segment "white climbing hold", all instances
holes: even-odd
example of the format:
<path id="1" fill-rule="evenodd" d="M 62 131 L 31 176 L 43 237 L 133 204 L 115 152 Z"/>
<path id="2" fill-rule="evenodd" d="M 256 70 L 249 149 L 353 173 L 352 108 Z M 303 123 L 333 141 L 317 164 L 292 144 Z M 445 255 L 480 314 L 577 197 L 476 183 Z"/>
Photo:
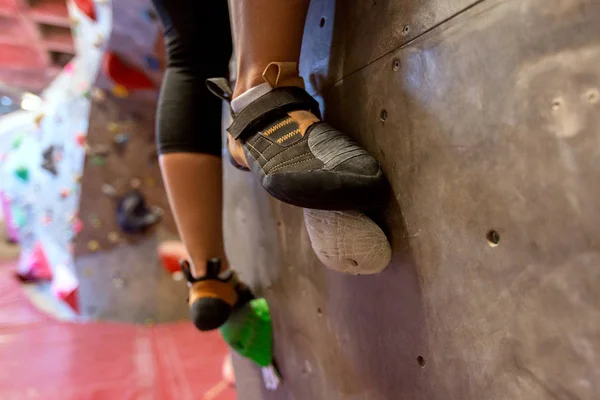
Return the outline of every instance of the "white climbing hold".
<path id="1" fill-rule="evenodd" d="M 313 249 L 321 262 L 329 268 L 336 271 L 355 275 L 372 274 L 380 272 L 387 267 L 390 262 L 392 253 L 390 244 L 384 233 L 378 225 L 366 215 L 358 211 L 331 211 L 304 209 L 304 219 Z"/>

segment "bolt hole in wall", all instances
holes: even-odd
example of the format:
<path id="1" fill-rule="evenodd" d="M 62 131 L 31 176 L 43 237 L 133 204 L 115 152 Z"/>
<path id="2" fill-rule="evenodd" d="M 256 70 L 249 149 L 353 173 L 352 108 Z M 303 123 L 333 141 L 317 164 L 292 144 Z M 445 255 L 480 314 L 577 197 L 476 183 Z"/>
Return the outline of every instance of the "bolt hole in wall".
<path id="1" fill-rule="evenodd" d="M 325 21 L 325 17 L 322 17 L 320 20 L 319 26 L 322 28 L 324 27 L 326 19 Z"/>
<path id="2" fill-rule="evenodd" d="M 407 35 L 410 31 L 410 27 L 407 25 L 406 24 L 403 28 L 402 33 L 403 35 Z"/>
<path id="3" fill-rule="evenodd" d="M 386 109 L 382 109 L 380 113 L 380 120 L 381 122 L 385 122 L 387 120 L 388 114 Z"/>
<path id="4" fill-rule="evenodd" d="M 320 308 L 318 308 L 317 311 L 318 315 L 321 316 L 323 315 L 322 309 Z"/>
<path id="5" fill-rule="evenodd" d="M 425 361 L 423 357 L 422 356 L 418 356 L 417 358 L 417 362 L 420 367 L 423 368 L 425 367 Z"/>
<path id="6" fill-rule="evenodd" d="M 561 107 L 562 103 L 562 100 L 558 98 L 556 99 L 554 99 L 552 103 L 552 108 L 553 110 L 557 110 Z"/>
<path id="7" fill-rule="evenodd" d="M 492 229 L 493 230 L 488 231 L 486 235 L 487 240 L 490 247 L 497 247 L 500 241 L 500 236 L 498 232 Z"/>
<path id="8" fill-rule="evenodd" d="M 400 60 L 395 58 L 392 62 L 392 67 L 393 71 L 398 71 L 400 68 Z"/>

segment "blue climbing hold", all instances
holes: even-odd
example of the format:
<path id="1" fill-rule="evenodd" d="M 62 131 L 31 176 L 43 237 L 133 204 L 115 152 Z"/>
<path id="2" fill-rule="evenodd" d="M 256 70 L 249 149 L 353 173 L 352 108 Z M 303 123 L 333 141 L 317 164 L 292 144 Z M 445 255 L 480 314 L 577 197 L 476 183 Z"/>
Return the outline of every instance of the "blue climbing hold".
<path id="1" fill-rule="evenodd" d="M 160 69 L 160 65 L 158 59 L 155 57 L 151 55 L 146 55 L 145 57 L 145 61 L 149 69 L 153 71 L 157 71 Z"/>

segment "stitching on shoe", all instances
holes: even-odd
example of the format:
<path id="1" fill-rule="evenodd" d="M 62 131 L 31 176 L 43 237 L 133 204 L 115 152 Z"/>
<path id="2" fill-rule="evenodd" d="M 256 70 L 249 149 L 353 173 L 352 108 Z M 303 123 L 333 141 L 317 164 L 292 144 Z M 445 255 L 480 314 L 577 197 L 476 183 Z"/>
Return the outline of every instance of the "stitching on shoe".
<path id="1" fill-rule="evenodd" d="M 307 155 L 311 155 L 311 153 L 310 152 L 306 152 L 292 158 L 288 160 L 285 160 L 275 165 L 269 169 L 269 172 L 273 170 L 273 169 L 277 169 L 281 167 L 283 167 L 287 165 L 293 161 L 297 159 Z"/>
<path id="2" fill-rule="evenodd" d="M 314 160 L 312 159 L 305 159 L 307 160 L 303 160 L 290 164 L 286 164 L 285 166 L 290 166 L 299 164 L 305 162 Z M 276 169 L 275 167 L 269 170 L 269 174 L 271 174 Z M 283 166 L 280 166 L 279 168 L 280 170 Z"/>
<path id="3" fill-rule="evenodd" d="M 261 152 L 256 149 L 253 145 L 248 142 L 244 143 L 251 148 L 253 150 L 262 158 L 268 163 L 269 160 L 266 159 Z"/>

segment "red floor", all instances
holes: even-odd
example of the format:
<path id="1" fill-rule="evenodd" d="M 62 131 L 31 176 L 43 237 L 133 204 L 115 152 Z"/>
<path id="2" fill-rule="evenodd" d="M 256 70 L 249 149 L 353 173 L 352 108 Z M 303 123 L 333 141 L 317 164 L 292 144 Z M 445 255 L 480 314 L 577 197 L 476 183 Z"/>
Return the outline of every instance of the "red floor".
<path id="1" fill-rule="evenodd" d="M 217 333 L 200 334 L 188 323 L 159 325 L 152 327 L 107 323 L 67 323 L 57 321 L 43 314 L 30 304 L 12 274 L 15 269 L 12 265 L 0 262 L 0 399 L 87 400 L 153 399 L 158 400 L 231 400 L 235 399 L 235 391 L 224 384 L 221 375 L 221 365 L 228 348 Z"/>

